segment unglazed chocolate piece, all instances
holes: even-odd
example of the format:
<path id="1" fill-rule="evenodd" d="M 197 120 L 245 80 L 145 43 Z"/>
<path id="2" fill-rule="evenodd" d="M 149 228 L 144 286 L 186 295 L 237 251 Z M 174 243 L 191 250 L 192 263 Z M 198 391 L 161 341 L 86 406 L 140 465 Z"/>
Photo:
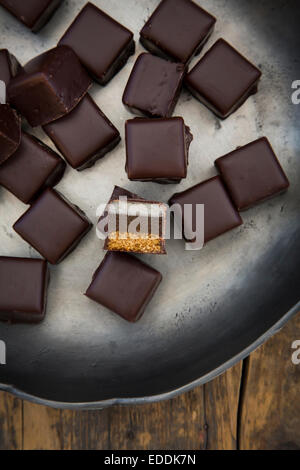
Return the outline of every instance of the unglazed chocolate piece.
<path id="1" fill-rule="evenodd" d="M 168 59 L 187 64 L 194 55 L 198 54 L 213 31 L 216 19 L 191 0 L 162 0 L 143 28 L 140 33 L 140 40 L 144 47 L 153 53 Z"/>
<path id="2" fill-rule="evenodd" d="M 269 142 L 267 138 L 263 137 L 244 146 L 238 148 L 232 152 L 216 160 L 215 164 L 219 171 L 228 189 L 232 199 L 237 209 L 241 211 L 253 206 L 269 198 L 285 191 L 289 186 L 289 182 Z"/>
<path id="3" fill-rule="evenodd" d="M 187 176 L 188 155 L 189 145 L 193 138 L 181 117 L 175 117 L 171 118 L 151 119 L 141 118 L 137 118 L 127 121 L 125 126 L 126 146 L 126 171 L 130 180 L 148 181 L 152 181 L 160 183 L 177 183 Z"/>
<path id="4" fill-rule="evenodd" d="M 68 201 L 59 193 L 52 189 L 46 189 L 41 195 L 33 204 L 20 218 L 14 225 L 14 230 L 52 264 L 57 264 L 69 254 L 92 227 L 91 223 L 85 215 L 77 206 L 73 205 Z"/>
<path id="5" fill-rule="evenodd" d="M 12 109 L 9 105 L 5 104 L 0 104 L 0 165 L 13 155 L 18 148 L 20 144 L 21 138 L 21 120 L 16 111 Z"/>
<path id="6" fill-rule="evenodd" d="M 183 79 L 185 71 L 185 65 L 178 63 L 173 63 L 147 53 L 142 53 L 137 59 L 130 76 L 123 95 L 123 103 L 131 111 L 136 114 L 144 114 L 150 117 L 169 117 L 172 115 L 180 94 Z"/>
<path id="7" fill-rule="evenodd" d="M 0 4 L 16 17 L 17 19 L 34 32 L 39 31 L 48 21 L 52 15 L 62 2 L 64 0 L 0 0 Z"/>
<path id="8" fill-rule="evenodd" d="M 80 12 L 59 42 L 60 45 L 67 45 L 73 49 L 83 64 L 91 74 L 95 80 L 104 85 L 125 65 L 130 55 L 134 54 L 135 50 L 135 44 L 133 38 L 133 33 L 91 3 L 87 3 Z"/>
<path id="9" fill-rule="evenodd" d="M 44 130 L 72 167 L 78 170 L 82 170 L 91 166 L 99 159 L 114 148 L 120 141 L 120 135 L 118 131 L 98 107 L 88 93 L 81 101 L 78 106 L 65 116 L 43 127 Z"/>
<path id="10" fill-rule="evenodd" d="M 0 80 L 1 80 L 5 83 L 6 87 L 7 87 L 13 77 L 14 77 L 20 72 L 22 68 L 20 64 L 14 55 L 10 53 L 7 49 L 1 49 L 0 52 Z"/>
<path id="11" fill-rule="evenodd" d="M 210 109 L 218 116 L 223 119 L 227 117 L 241 106 L 247 99 L 251 95 L 257 93 L 257 86 L 261 75 L 261 71 L 251 63 L 235 49 L 223 39 L 219 39 L 212 47 L 199 61 L 191 71 L 185 76 L 185 84 L 193 95 Z"/>
<path id="12" fill-rule="evenodd" d="M 113 251 L 129 252 L 145 254 L 166 254 L 165 243 L 166 221 L 167 206 L 162 203 L 140 199 L 119 200 L 119 198 L 110 202 L 107 209 L 108 215 L 108 228 L 111 222 L 111 230 L 108 230 L 108 235 L 105 241 L 104 250 Z"/>
<path id="13" fill-rule="evenodd" d="M 183 237 L 188 241 L 193 241 L 191 234 L 196 231 L 196 204 L 204 204 L 204 242 L 207 242 L 228 231 L 242 224 L 243 222 L 239 214 L 233 204 L 220 177 L 216 176 L 186 190 L 182 192 L 174 194 L 169 201 L 169 205 L 177 204 L 181 207 L 182 213 Z M 184 205 L 192 204 L 192 216 L 191 220 L 184 220 Z"/>
<path id="14" fill-rule="evenodd" d="M 162 279 L 162 275 L 157 271 L 148 265 L 131 255 L 123 253 L 108 252 L 93 276 L 92 282 L 87 290 L 85 295 L 91 299 L 119 315 L 129 322 L 135 322 L 140 318 L 155 292 Z"/>
<path id="15" fill-rule="evenodd" d="M 21 258 L 0 256 L 0 320 L 15 323 L 35 323 L 40 322 L 44 318 L 46 307 L 47 290 L 49 279 L 49 274 L 47 262 L 41 259 Z"/>
<path id="16" fill-rule="evenodd" d="M 64 173 L 66 165 L 61 157 L 35 137 L 23 132 L 22 133 L 21 142 L 16 152 L 5 162 L 0 167 L 0 184 L 22 201 L 27 204 L 32 202 L 45 188 L 55 186 L 60 180 Z"/>
<path id="17" fill-rule="evenodd" d="M 9 101 L 27 120 L 31 126 L 35 126 L 44 125 L 61 117 L 68 113 L 77 105 L 87 92 L 91 85 L 91 80 L 87 73 L 80 63 L 75 53 L 68 46 L 61 46 L 50 50 L 38 56 L 27 63 L 23 68 L 22 72 L 12 79 L 8 87 L 8 95 Z"/>

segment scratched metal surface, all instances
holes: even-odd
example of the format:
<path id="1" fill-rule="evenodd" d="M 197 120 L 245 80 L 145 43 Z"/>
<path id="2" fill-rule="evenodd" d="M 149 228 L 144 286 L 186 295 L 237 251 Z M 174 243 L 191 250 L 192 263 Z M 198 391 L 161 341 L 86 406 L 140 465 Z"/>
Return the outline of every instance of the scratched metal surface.
<path id="1" fill-rule="evenodd" d="M 147 261 L 162 272 L 164 279 L 157 293 L 140 321 L 132 325 L 90 301 L 82 295 L 103 256 L 102 246 L 93 230 L 73 253 L 58 266 L 52 267 L 46 319 L 41 325 L 0 325 L 0 339 L 7 343 L 7 364 L 0 367 L 0 386 L 20 396 L 62 407 L 98 407 L 116 402 L 129 403 L 167 398 L 194 385 L 207 381 L 247 354 L 278 329 L 297 309 L 295 305 L 299 299 L 300 244 L 299 240 L 300 164 L 300 136 L 299 127 L 300 107 L 291 103 L 291 82 L 300 78 L 299 40 L 300 9 L 297 1 L 271 0 L 242 1 L 238 0 L 201 0 L 201 5 L 218 18 L 216 29 L 205 50 L 222 35 L 262 69 L 263 75 L 258 94 L 250 98 L 233 116 L 222 122 L 184 90 L 173 115 L 182 115 L 195 137 L 190 149 L 190 162 L 187 179 L 178 185 L 161 185 L 129 182 L 125 172 L 124 121 L 132 116 L 122 106 L 121 97 L 134 61 L 143 48 L 138 42 L 138 32 L 159 0 L 94 0 L 94 3 L 134 31 L 137 44 L 136 53 L 120 73 L 104 89 L 95 84 L 91 92 L 97 103 L 119 129 L 122 136 L 122 143 L 94 167 L 79 173 L 69 167 L 58 189 L 83 209 L 95 223 L 97 205 L 107 200 L 115 183 L 147 198 L 166 202 L 170 195 L 216 174 L 213 163 L 217 157 L 262 135 L 269 137 L 291 182 L 289 192 L 242 214 L 244 221 L 243 226 L 211 242 L 201 252 L 186 252 L 181 241 L 169 241 L 167 257 L 148 257 Z M 0 10 L 0 47 L 6 47 L 24 63 L 37 54 L 53 47 L 84 4 L 86 0 L 67 0 L 40 34 L 34 35 L 3 10 Z M 25 211 L 25 206 L 5 190 L 0 190 L 0 231 L 1 255 L 38 256 L 12 229 L 13 222 Z M 33 132 L 51 146 L 47 137 L 38 129 Z"/>

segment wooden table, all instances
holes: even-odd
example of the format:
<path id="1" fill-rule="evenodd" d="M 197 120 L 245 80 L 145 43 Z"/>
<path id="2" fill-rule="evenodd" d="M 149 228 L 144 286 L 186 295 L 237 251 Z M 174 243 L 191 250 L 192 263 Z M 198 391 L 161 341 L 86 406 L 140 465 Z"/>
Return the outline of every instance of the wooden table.
<path id="1" fill-rule="evenodd" d="M 96 411 L 65 411 L 52 409 L 19 400 L 6 393 L 0 392 L 0 449 L 101 449 L 112 450 L 123 449 L 127 450 L 136 449 L 150 450 L 161 449 L 266 449 L 300 449 L 300 366 L 292 363 L 292 343 L 300 338 L 300 313 L 286 325 L 284 329 L 248 358 L 212 382 L 174 399 L 161 403 L 138 406 L 117 407 Z"/>

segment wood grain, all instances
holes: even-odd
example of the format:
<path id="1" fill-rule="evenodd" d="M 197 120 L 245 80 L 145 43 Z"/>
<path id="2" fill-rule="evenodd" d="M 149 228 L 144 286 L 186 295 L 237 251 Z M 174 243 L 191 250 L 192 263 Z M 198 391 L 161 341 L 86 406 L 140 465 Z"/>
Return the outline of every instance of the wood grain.
<path id="1" fill-rule="evenodd" d="M 17 450 L 23 448 L 22 436 L 23 438 L 23 405 L 22 401 L 12 396 L 7 393 L 1 392 L 0 399 L 0 450 Z"/>
<path id="2" fill-rule="evenodd" d="M 271 339 L 262 347 L 251 355 L 247 362 L 244 379 L 239 432 L 240 449 L 262 449 L 267 450 L 272 449 L 295 449 L 300 450 L 300 402 L 299 398 L 300 376 L 300 364 L 294 366 L 291 357 L 294 350 L 290 347 L 295 340 L 300 340 L 300 313 L 284 327 L 281 332 Z"/>
<path id="3" fill-rule="evenodd" d="M 43 450 L 48 449 L 56 449 L 60 450 L 62 448 L 61 443 L 62 442 L 61 429 L 60 410 L 51 409 L 47 407 L 37 405 L 24 401 L 23 408 L 23 450 L 39 449 Z"/>
<path id="4" fill-rule="evenodd" d="M 240 363 L 213 381 L 205 385 L 205 406 L 208 425 L 208 449 L 215 450 L 233 450 L 237 449 L 237 442 L 238 418 L 241 378 L 242 378 L 242 361 Z"/>

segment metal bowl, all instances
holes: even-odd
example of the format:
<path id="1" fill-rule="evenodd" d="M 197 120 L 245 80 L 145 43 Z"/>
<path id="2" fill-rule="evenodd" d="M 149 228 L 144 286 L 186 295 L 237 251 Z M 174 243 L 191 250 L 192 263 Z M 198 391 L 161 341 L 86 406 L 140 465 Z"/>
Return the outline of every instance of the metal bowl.
<path id="1" fill-rule="evenodd" d="M 263 75 L 258 94 L 252 97 L 233 115 L 222 122 L 184 90 L 181 96 L 174 115 L 182 115 L 194 134 L 194 140 L 191 146 L 188 176 L 180 185 L 162 185 L 128 182 L 124 168 L 125 162 L 124 139 L 119 147 L 89 170 L 79 173 L 69 168 L 58 189 L 79 206 L 95 221 L 97 204 L 107 201 L 114 185 L 123 186 L 144 197 L 165 201 L 175 192 L 182 190 L 215 174 L 213 163 L 216 158 L 263 135 L 269 138 L 291 182 L 291 187 L 288 192 L 242 214 L 245 225 L 211 242 L 200 252 L 187 252 L 182 241 L 169 241 L 167 257 L 145 256 L 147 262 L 162 272 L 164 280 L 141 320 L 135 324 L 128 324 L 120 318 L 90 301 L 82 295 L 103 256 L 102 246 L 94 230 L 64 262 L 51 269 L 48 309 L 45 321 L 38 325 L 0 325 L 0 339 L 6 343 L 7 365 L 0 365 L 0 388 L 36 402 L 67 408 L 96 408 L 118 403 L 126 404 L 141 403 L 169 398 L 194 386 L 207 382 L 243 358 L 281 328 L 299 308 L 300 268 L 299 206 L 300 202 L 300 107 L 292 103 L 292 82 L 300 78 L 300 38 L 298 28 L 300 21 L 300 6 L 293 0 L 254 0 L 250 2 L 238 0 L 202 0 L 200 4 L 218 18 L 216 29 L 205 50 L 221 35 L 262 69 Z M 68 0 L 58 11 L 50 22 L 38 35 L 34 35 L 3 10 L 0 11 L 0 47 L 6 47 L 24 63 L 37 54 L 54 46 L 66 28 L 84 4 L 86 0 Z M 0 238 L 2 255 L 39 256 L 12 231 L 13 222 L 25 211 L 25 206 L 6 191 L 0 190 Z M 136 53 L 120 73 L 104 89 L 95 84 L 91 93 L 101 108 L 124 135 L 124 123 L 130 116 L 121 103 L 121 96 L 133 64 L 142 47 L 138 43 Z M 94 3 L 134 31 L 137 42 L 140 29 L 159 0 L 94 0 Z M 50 142 L 40 129 L 35 134 L 51 146 Z"/>

